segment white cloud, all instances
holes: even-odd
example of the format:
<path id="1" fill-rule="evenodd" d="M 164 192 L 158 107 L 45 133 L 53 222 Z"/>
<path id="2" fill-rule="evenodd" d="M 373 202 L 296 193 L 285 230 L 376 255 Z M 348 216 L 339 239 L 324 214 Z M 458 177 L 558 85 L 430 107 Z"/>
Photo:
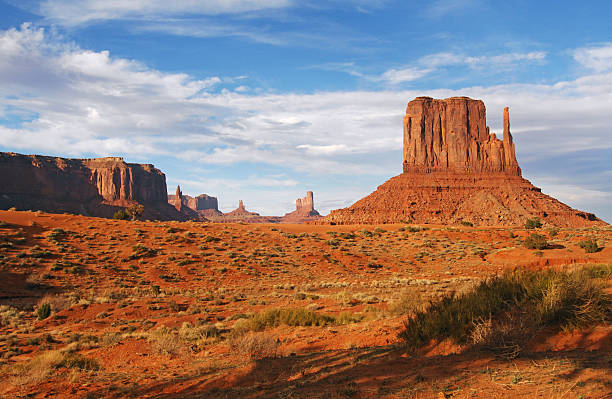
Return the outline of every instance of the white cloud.
<path id="1" fill-rule="evenodd" d="M 599 46 L 578 48 L 573 53 L 574 59 L 587 68 L 600 72 L 612 70 L 612 43 L 607 43 Z"/>
<path id="2" fill-rule="evenodd" d="M 396 84 L 413 81 L 418 79 L 426 75 L 432 71 L 431 69 L 423 69 L 411 67 L 396 69 L 390 69 L 385 72 L 381 75 L 380 79 L 387 82 L 391 84 Z"/>
<path id="3" fill-rule="evenodd" d="M 94 21 L 124 19 L 138 19 L 145 20 L 155 18 L 188 14 L 205 15 L 234 14 L 289 7 L 294 3 L 290 0 L 185 0 L 178 1 L 148 0 L 112 1 L 106 0 L 43 0 L 40 5 L 40 14 L 53 21 L 66 26 L 75 26 Z"/>
<path id="4" fill-rule="evenodd" d="M 488 70 L 497 72 L 510 70 L 524 63 L 543 63 L 547 56 L 546 52 L 538 51 L 524 53 L 505 53 L 494 55 L 470 56 L 457 53 L 442 52 L 424 56 L 416 60 L 413 66 L 387 70 L 379 76 L 369 76 L 353 72 L 349 72 L 355 76 L 360 76 L 368 79 L 384 81 L 389 84 L 394 85 L 414 81 L 424 77 L 445 67 L 460 66 L 466 66 L 471 69 Z M 355 71 L 353 65 L 351 71 Z"/>

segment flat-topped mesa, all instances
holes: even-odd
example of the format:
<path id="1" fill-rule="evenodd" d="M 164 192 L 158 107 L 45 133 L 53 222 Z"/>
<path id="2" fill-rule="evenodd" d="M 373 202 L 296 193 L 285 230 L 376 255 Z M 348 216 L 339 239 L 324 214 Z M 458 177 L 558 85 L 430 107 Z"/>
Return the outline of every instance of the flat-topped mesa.
<path id="1" fill-rule="evenodd" d="M 218 211 L 218 201 L 216 197 L 213 197 L 206 194 L 202 194 L 194 198 L 189 201 L 190 206 L 197 211 L 204 210 L 209 210 L 209 209 L 213 210 Z"/>
<path id="2" fill-rule="evenodd" d="M 184 220 L 183 216 L 167 204 L 167 196 L 165 175 L 151 164 L 140 164 L 126 163 L 121 157 L 111 157 L 88 159 L 74 159 L 37 155 L 27 155 L 1 152 L 0 157 L 0 208 L 16 207 L 20 209 L 34 209 L 52 212 L 63 212 L 78 213 L 91 216 L 111 217 L 117 209 L 136 203 L 144 204 L 145 209 L 144 218 L 169 220 L 173 219 Z"/>
<path id="3" fill-rule="evenodd" d="M 515 156 L 515 150 L 509 127 L 509 111 L 507 106 L 504 110 L 504 123 L 503 140 L 499 140 L 494 133 L 490 133 L 489 128 L 486 124 L 486 110 L 483 102 L 465 97 L 454 97 L 446 99 L 433 99 L 429 97 L 418 97 L 408 103 L 403 123 L 404 131 L 404 153 L 403 172 L 409 173 L 445 172 L 458 173 L 500 173 L 517 176 L 521 176 L 521 171 Z"/>

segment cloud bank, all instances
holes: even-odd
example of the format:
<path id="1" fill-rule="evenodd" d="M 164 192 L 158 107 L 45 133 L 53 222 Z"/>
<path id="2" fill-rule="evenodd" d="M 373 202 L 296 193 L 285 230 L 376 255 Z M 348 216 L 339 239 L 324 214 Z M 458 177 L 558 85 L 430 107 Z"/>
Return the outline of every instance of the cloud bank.
<path id="1" fill-rule="evenodd" d="M 301 182 L 290 174 L 308 175 L 315 181 L 334 177 L 356 181 L 361 176 L 379 176 L 381 180 L 399 173 L 401 165 L 402 119 L 406 103 L 416 96 L 427 95 L 443 98 L 460 94 L 483 99 L 488 108 L 488 119 L 493 131 L 500 132 L 503 106 L 510 106 L 513 129 L 517 142 L 518 156 L 524 171 L 544 182 L 556 173 L 569 177 L 563 184 L 551 184 L 543 190 L 573 204 L 578 204 L 577 195 L 591 196 L 597 208 L 604 198 L 612 198 L 609 185 L 585 182 L 585 178 L 561 166 L 552 168 L 549 161 L 552 157 L 570 157 L 578 152 L 596 150 L 610 155 L 612 144 L 609 112 L 612 107 L 612 75 L 608 53 L 610 46 L 573 50 L 576 61 L 590 68 L 588 73 L 575 79 L 548 84 L 516 84 L 421 91 L 399 90 L 321 92 L 308 94 L 261 92 L 253 95 L 243 89 L 249 79 L 214 76 L 199 80 L 185 74 L 158 71 L 132 60 L 114 57 L 106 51 L 97 52 L 83 49 L 41 29 L 26 24 L 19 28 L 0 32 L 0 118 L 0 143 L 4 150 L 73 156 L 123 155 L 129 159 L 153 161 L 159 156 L 174 159 L 178 164 L 226 166 L 249 164 L 267 166 L 270 175 L 255 176 L 263 186 L 275 183 L 289 187 L 299 187 Z M 431 55 L 441 66 L 450 62 L 474 63 L 543 60 L 545 54 L 525 53 L 475 60 Z M 330 204 L 343 197 L 343 187 L 328 190 Z M 610 173 L 605 170 L 584 170 L 591 176 Z M 290 176 L 275 180 L 271 174 L 285 172 Z M 169 174 L 169 180 L 179 181 L 182 177 Z M 395 80 L 405 79 L 398 69 Z"/>

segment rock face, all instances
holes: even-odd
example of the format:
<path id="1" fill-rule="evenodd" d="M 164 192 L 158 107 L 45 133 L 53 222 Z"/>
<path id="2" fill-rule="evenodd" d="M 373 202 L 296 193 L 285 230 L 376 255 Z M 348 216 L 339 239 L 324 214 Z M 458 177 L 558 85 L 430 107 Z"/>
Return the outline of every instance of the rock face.
<path id="1" fill-rule="evenodd" d="M 217 198 L 203 194 L 200 195 L 194 198 L 188 195 L 183 195 L 179 185 L 177 186 L 176 195 L 168 195 L 168 203 L 175 207 L 180 212 L 184 213 L 193 219 L 197 219 L 204 221 L 207 217 L 220 215 L 222 214 L 218 209 L 218 205 Z"/>
<path id="2" fill-rule="evenodd" d="M 286 223 L 302 223 L 317 220 L 321 218 L 321 215 L 314 209 L 314 205 L 313 192 L 309 190 L 304 198 L 298 198 L 296 201 L 296 210 L 290 213 L 288 213 L 281 218 L 281 222 Z"/>
<path id="3" fill-rule="evenodd" d="M 521 176 L 521 171 L 515 156 L 515 148 L 510 131 L 509 108 L 504 109 L 503 140 L 499 140 L 486 125 L 486 111 L 482 101 L 461 97 L 438 100 L 427 97 L 419 97 L 408 104 L 404 121 L 404 152 L 403 173 L 387 181 L 371 194 L 347 208 L 333 211 L 318 222 L 323 223 L 352 224 L 411 223 L 456 224 L 463 222 L 470 222 L 476 225 L 503 226 L 522 226 L 527 218 L 538 217 L 551 225 L 572 227 L 591 226 L 605 223 L 590 213 L 578 211 L 545 194 Z"/>
<path id="4" fill-rule="evenodd" d="M 489 128 L 486 124 L 486 112 L 484 104 L 481 100 L 473 100 L 466 97 L 455 97 L 443 100 L 438 100 L 427 97 L 419 97 L 408 104 L 404 121 L 404 155 L 403 172 L 408 173 L 447 172 L 464 173 L 502 173 L 520 177 L 521 171 L 516 160 L 514 144 L 509 129 L 509 115 L 508 108 L 504 108 L 504 125 L 503 140 L 499 140 L 494 133 L 490 133 Z"/>
<path id="5" fill-rule="evenodd" d="M 145 208 L 144 218 L 164 220 L 186 220 L 181 214 L 168 205 L 165 175 L 151 164 L 133 164 L 124 162 L 122 158 L 112 157 L 92 159 L 72 159 L 35 155 L 24 155 L 13 153 L 0 153 L 0 208 L 6 209 L 12 207 L 53 212 L 65 212 L 82 214 L 92 216 L 111 217 L 116 210 L 135 203 L 143 204 Z"/>

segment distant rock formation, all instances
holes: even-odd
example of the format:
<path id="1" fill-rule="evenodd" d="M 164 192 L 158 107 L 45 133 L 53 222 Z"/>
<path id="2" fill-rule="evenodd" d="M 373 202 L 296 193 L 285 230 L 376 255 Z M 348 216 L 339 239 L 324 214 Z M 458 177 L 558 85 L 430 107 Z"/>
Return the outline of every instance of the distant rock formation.
<path id="1" fill-rule="evenodd" d="M 167 204 L 167 193 L 165 175 L 151 164 L 127 164 L 122 158 L 112 157 L 89 159 L 73 159 L 36 155 L 27 155 L 1 152 L 0 157 L 0 209 L 7 209 L 13 207 L 22 210 L 40 210 L 59 213 L 66 212 L 92 216 L 111 217 L 116 210 L 137 203 L 144 205 L 143 218 L 163 220 L 186 220 L 185 216 Z"/>
<path id="2" fill-rule="evenodd" d="M 352 224 L 411 223 L 456 224 L 469 221 L 475 225 L 522 226 L 527 218 L 540 217 L 543 222 L 558 226 L 578 227 L 606 224 L 592 214 L 575 210 L 551 197 L 544 194 L 521 176 L 521 171 L 515 156 L 515 148 L 510 130 L 509 109 L 504 108 L 503 140 L 499 140 L 486 124 L 486 110 L 483 102 L 465 97 L 456 97 L 440 100 L 424 97 L 419 97 L 408 103 L 404 123 L 404 150 L 403 173 L 387 181 L 371 194 L 347 208 L 333 211 L 318 222 L 323 223 Z"/>
<path id="3" fill-rule="evenodd" d="M 235 223 L 239 222 L 250 223 L 277 223 L 280 221 L 280 217 L 274 216 L 261 216 L 259 213 L 247 211 L 242 200 L 240 200 L 239 203 L 238 208 L 230 212 L 226 213 L 216 217 L 208 218 L 212 221 L 219 222 L 231 222 Z"/>
<path id="4" fill-rule="evenodd" d="M 288 213 L 281 218 L 281 223 L 302 223 L 317 220 L 321 218 L 321 215 L 314 209 L 314 205 L 313 192 L 309 190 L 304 198 L 298 198 L 296 201 L 296 210 L 290 213 Z"/>
<path id="5" fill-rule="evenodd" d="M 206 220 L 208 217 L 222 215 L 222 214 L 218 209 L 218 205 L 217 198 L 204 194 L 202 194 L 194 198 L 188 195 L 183 195 L 179 185 L 177 186 L 176 195 L 168 195 L 168 203 L 174 206 L 178 210 L 194 219 L 198 219 L 202 221 Z"/>
<path id="6" fill-rule="evenodd" d="M 244 205 L 242 200 L 240 200 L 239 203 L 238 208 L 226 214 L 228 216 L 260 216 L 258 213 L 252 212 L 247 211 Z"/>

